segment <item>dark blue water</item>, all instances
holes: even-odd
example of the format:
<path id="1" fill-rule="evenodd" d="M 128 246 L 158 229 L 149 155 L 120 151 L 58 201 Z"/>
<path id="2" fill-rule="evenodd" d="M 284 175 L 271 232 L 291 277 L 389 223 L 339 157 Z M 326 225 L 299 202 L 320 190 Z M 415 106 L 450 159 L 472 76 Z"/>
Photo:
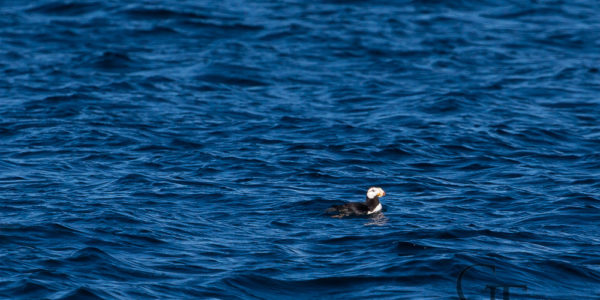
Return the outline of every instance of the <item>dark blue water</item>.
<path id="1" fill-rule="evenodd" d="M 474 264 L 488 264 L 467 270 L 461 284 L 466 299 L 489 299 L 490 286 L 525 285 L 528 289 L 510 288 L 511 299 L 600 299 L 600 6 L 597 1 L 371 1 L 41 1 L 1 1 L 0 11 L 0 298 L 97 299 L 170 299 L 193 298 L 243 299 L 352 298 L 388 299 L 457 298 L 457 279 L 461 271 Z M 384 213 L 365 218 L 334 219 L 323 213 L 327 207 L 347 201 L 362 201 L 368 186 L 384 187 Z"/>

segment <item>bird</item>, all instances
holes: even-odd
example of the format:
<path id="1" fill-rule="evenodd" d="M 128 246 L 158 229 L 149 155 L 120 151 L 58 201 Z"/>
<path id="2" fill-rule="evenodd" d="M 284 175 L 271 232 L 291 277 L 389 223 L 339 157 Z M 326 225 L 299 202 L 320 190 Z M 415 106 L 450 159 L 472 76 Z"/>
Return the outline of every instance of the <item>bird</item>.
<path id="1" fill-rule="evenodd" d="M 385 196 L 385 192 L 382 188 L 378 187 L 370 187 L 367 191 L 366 195 L 366 199 L 364 203 L 356 202 L 352 202 L 341 205 L 335 205 L 327 209 L 326 212 L 331 213 L 337 213 L 331 217 L 341 218 L 347 216 L 356 216 L 369 215 L 380 212 L 382 210 L 382 206 L 378 198 Z"/>

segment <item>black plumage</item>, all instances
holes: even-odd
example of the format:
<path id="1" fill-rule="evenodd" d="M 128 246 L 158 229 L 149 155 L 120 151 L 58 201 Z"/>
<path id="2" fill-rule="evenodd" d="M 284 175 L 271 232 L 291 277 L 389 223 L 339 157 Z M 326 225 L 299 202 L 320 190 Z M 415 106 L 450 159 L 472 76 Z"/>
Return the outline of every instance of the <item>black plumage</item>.
<path id="1" fill-rule="evenodd" d="M 336 205 L 328 208 L 326 212 L 331 213 L 335 213 L 334 217 L 356 216 L 366 215 L 377 212 L 382 208 L 380 207 L 376 212 L 376 210 L 380 204 L 379 197 L 385 195 L 385 192 L 380 188 L 373 187 L 369 189 L 365 202 L 352 202 L 341 205 Z M 372 192 L 374 196 L 370 199 L 369 196 Z"/>

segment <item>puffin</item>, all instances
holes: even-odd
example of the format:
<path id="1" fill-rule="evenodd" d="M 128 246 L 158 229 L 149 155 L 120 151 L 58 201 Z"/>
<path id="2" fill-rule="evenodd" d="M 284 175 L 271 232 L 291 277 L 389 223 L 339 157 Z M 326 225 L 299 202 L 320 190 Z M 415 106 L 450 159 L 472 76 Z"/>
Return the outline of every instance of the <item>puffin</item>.
<path id="1" fill-rule="evenodd" d="M 385 192 L 382 188 L 378 187 L 370 187 L 366 194 L 366 199 L 364 203 L 356 202 L 352 202 L 341 205 L 336 205 L 331 207 L 326 210 L 326 212 L 331 213 L 337 213 L 331 217 L 341 218 L 347 216 L 356 216 L 369 215 L 380 212 L 382 210 L 382 206 L 378 198 L 385 196 Z"/>

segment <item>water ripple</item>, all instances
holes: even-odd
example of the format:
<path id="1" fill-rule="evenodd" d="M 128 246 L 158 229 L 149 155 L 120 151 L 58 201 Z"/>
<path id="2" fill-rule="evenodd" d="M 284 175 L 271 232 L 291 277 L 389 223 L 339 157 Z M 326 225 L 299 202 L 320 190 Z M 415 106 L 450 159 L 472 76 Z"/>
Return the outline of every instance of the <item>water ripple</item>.
<path id="1" fill-rule="evenodd" d="M 462 270 L 471 265 L 494 265 L 495 273 L 480 266 L 468 270 L 462 283 L 468 299 L 489 296 L 486 285 L 508 283 L 527 286 L 527 290 L 511 288 L 512 297 L 526 299 L 599 298 L 600 265 L 597 217 L 600 207 L 600 128 L 598 122 L 600 7 L 592 1 L 396 1 L 263 2 L 259 1 L 134 1 L 124 4 L 115 2 L 41 0 L 24 3 L 9 0 L 0 7 L 0 182 L 1 297 L 14 299 L 249 298 L 456 298 L 456 280 Z M 368 218 L 329 219 L 324 209 L 341 202 L 362 200 L 369 185 L 385 187 L 384 213 Z"/>

